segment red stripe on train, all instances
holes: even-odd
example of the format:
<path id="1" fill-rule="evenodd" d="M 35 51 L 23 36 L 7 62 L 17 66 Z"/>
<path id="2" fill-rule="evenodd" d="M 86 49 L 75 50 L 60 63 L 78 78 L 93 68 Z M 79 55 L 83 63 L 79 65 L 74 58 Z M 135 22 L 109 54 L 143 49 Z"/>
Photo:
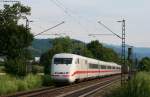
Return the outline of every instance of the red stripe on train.
<path id="1" fill-rule="evenodd" d="M 77 74 L 92 73 L 96 73 L 105 72 L 116 72 L 112 70 L 99 70 L 97 71 L 76 71 L 70 76 L 73 76 Z"/>
<path id="2" fill-rule="evenodd" d="M 59 74 L 55 74 L 50 76 L 54 76 L 59 77 L 60 76 L 67 77 L 71 76 L 69 74 L 57 75 Z"/>
<path id="3" fill-rule="evenodd" d="M 118 72 L 120 71 L 107 70 L 99 70 L 97 71 L 75 71 L 71 76 L 73 76 L 77 74 L 81 74 L 94 73 L 107 72 Z M 51 76 L 59 76 L 68 77 L 71 75 L 67 74 L 56 74 Z"/>

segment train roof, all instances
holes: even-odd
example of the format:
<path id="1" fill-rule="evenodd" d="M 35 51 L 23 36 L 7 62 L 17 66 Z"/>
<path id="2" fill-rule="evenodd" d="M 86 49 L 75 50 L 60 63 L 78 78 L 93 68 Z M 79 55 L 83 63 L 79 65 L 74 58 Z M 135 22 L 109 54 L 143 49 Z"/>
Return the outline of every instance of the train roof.
<path id="1" fill-rule="evenodd" d="M 86 57 L 79 55 L 68 53 L 58 53 L 60 54 L 56 54 L 55 53 L 54 58 L 61 58 L 59 57 L 64 58 L 68 58 L 79 57 L 85 59 L 87 59 L 91 61 L 96 62 L 96 61 L 102 64 L 108 65 L 109 67 L 109 65 L 112 66 L 117 66 L 121 67 L 121 66 L 113 62 L 107 62 L 99 60 L 98 60 L 91 58 Z"/>
<path id="2" fill-rule="evenodd" d="M 60 54 L 55 54 L 54 57 L 68 57 L 66 58 L 70 57 L 73 58 L 71 57 L 76 57 L 79 56 L 77 57 L 87 58 L 79 55 L 68 53 L 58 53 Z"/>

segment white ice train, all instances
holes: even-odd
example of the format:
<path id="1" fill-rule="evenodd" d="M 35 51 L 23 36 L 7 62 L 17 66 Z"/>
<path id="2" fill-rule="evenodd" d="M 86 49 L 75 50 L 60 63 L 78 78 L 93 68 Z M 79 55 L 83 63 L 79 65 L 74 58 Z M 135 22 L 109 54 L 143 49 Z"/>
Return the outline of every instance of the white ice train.
<path id="1" fill-rule="evenodd" d="M 85 57 L 78 55 L 66 53 L 55 54 L 52 60 L 51 71 L 51 75 L 52 79 L 53 79 L 57 82 L 67 82 L 72 83 L 76 81 L 85 79 L 90 78 L 94 78 L 104 76 L 118 74 L 122 73 L 121 72 L 121 66 L 115 63 L 111 62 L 106 62 L 90 58 Z"/>

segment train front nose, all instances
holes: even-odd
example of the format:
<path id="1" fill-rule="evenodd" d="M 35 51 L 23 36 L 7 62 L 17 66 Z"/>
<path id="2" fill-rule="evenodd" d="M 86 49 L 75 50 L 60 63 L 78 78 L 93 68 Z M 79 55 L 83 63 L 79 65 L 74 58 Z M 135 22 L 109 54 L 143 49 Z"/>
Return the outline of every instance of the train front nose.
<path id="1" fill-rule="evenodd" d="M 54 58 L 54 61 L 52 65 L 51 71 L 52 79 L 59 82 L 59 81 L 62 82 L 69 82 L 70 76 L 70 70 L 72 62 L 72 58 Z"/>
<path id="2" fill-rule="evenodd" d="M 52 79 L 56 82 L 69 82 L 69 78 L 70 78 L 69 72 L 55 71 L 56 72 L 52 73 Z"/>

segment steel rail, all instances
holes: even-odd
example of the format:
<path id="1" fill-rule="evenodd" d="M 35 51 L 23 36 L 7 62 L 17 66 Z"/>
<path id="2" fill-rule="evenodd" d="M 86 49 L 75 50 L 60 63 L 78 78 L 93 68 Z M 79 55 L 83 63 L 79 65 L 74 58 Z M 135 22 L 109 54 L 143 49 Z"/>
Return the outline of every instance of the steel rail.
<path id="1" fill-rule="evenodd" d="M 79 89 L 74 91 L 69 92 L 65 94 L 57 96 L 55 97 L 84 97 L 93 93 L 108 86 L 111 84 L 113 84 L 111 83 L 115 81 L 119 79 L 117 78 L 115 78 L 115 79 L 103 81 L 103 82 L 98 83 L 85 87 Z"/>

